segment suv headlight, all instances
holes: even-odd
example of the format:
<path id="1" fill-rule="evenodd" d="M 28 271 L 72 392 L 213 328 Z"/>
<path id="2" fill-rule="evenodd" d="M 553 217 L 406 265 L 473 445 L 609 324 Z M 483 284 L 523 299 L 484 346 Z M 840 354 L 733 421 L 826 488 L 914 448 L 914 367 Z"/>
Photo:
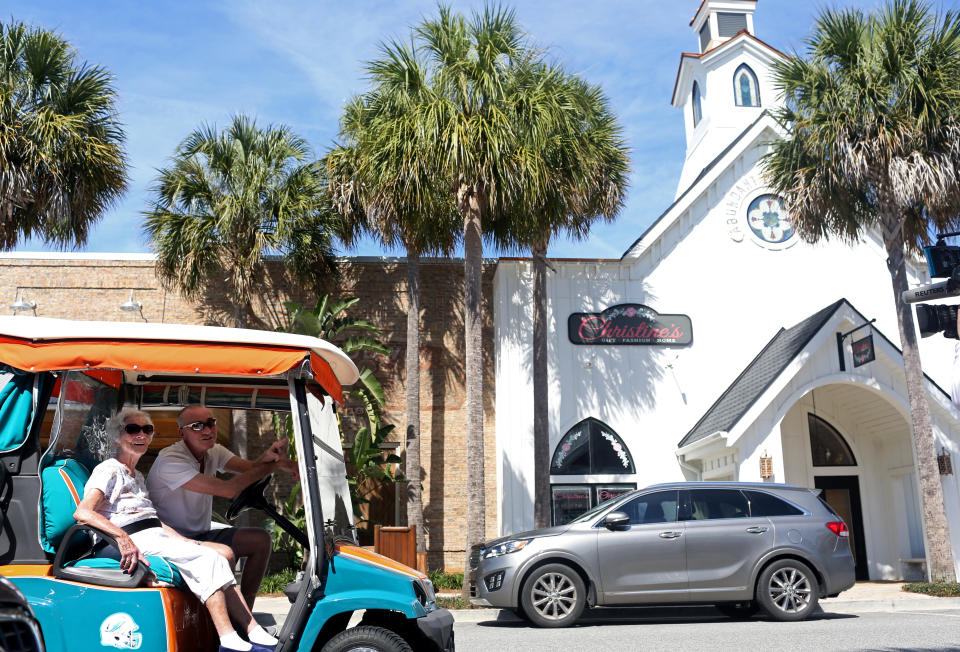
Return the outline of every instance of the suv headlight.
<path id="1" fill-rule="evenodd" d="M 500 556 L 519 551 L 531 542 L 533 539 L 524 539 L 520 540 L 509 540 L 485 549 L 481 553 L 481 559 L 486 559 Z"/>

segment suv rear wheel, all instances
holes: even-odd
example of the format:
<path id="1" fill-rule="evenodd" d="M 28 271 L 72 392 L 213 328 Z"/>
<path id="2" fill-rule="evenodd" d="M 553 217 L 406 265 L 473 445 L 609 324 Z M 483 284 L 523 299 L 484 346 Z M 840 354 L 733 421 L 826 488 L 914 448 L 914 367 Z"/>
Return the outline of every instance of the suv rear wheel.
<path id="1" fill-rule="evenodd" d="M 548 564 L 534 570 L 523 585 L 520 602 L 524 613 L 529 620 L 539 627 L 557 628 L 572 625 L 583 612 L 586 601 L 586 592 L 584 582 L 577 572 L 564 564 Z"/>
<path id="2" fill-rule="evenodd" d="M 819 588 L 815 575 L 807 565 L 792 559 L 782 559 L 767 566 L 760 575 L 756 588 L 756 601 L 767 614 L 775 620 L 786 621 L 797 621 L 806 619 L 816 608 L 819 597 Z"/>

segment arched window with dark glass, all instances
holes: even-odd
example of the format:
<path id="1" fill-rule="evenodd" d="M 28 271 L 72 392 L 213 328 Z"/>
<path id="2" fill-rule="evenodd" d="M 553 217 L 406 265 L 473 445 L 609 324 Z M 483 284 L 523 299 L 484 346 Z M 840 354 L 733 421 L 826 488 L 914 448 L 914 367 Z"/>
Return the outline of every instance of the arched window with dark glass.
<path id="1" fill-rule="evenodd" d="M 562 437 L 553 454 L 550 470 L 552 476 L 571 476 L 551 485 L 552 521 L 554 525 L 567 523 L 589 509 L 637 488 L 636 483 L 629 477 L 610 478 L 609 476 L 619 476 L 634 475 L 635 467 L 630 452 L 620 437 L 609 426 L 591 416 L 579 422 Z M 590 478 L 595 475 L 607 477 L 603 478 Z"/>
<path id="2" fill-rule="evenodd" d="M 757 107 L 761 106 L 760 102 L 759 89 L 756 75 L 748 65 L 742 64 L 736 70 L 734 76 L 734 93 L 737 106 L 750 107 Z"/>
<path id="3" fill-rule="evenodd" d="M 701 95 L 699 85 L 696 81 L 693 81 L 692 98 L 693 122 L 694 126 L 698 125 L 702 118 L 702 114 Z"/>
<path id="4" fill-rule="evenodd" d="M 594 418 L 590 417 L 573 426 L 561 439 L 554 452 L 550 472 L 554 475 L 634 474 L 635 468 L 631 455 L 622 440 L 609 426 Z"/>
<path id="5" fill-rule="evenodd" d="M 855 466 L 857 463 L 852 451 L 847 443 L 837 430 L 825 420 L 813 414 L 808 414 L 808 424 L 813 466 Z"/>

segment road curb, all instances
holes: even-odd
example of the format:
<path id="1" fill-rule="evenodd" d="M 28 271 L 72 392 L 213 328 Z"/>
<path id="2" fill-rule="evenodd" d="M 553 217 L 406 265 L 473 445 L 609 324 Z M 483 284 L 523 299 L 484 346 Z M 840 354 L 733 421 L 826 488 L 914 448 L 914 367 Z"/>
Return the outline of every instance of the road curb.
<path id="1" fill-rule="evenodd" d="M 868 600 L 835 600 L 821 601 L 820 608 L 825 613 L 907 612 L 918 611 L 960 610 L 960 598 L 923 596 L 917 598 Z M 499 623 L 518 623 L 525 622 L 508 610 L 491 608 L 450 610 L 456 623 L 475 623 L 495 621 Z M 622 608 L 618 607 L 609 609 L 610 616 L 622 619 L 625 612 L 631 612 L 635 609 L 639 619 L 643 618 L 639 615 L 654 609 L 662 611 L 665 607 L 644 607 Z M 682 609 L 712 609 L 709 607 L 695 607 L 691 605 Z"/>
<path id="2" fill-rule="evenodd" d="M 890 599 L 833 601 L 821 602 L 821 608 L 826 612 L 850 612 L 854 613 L 861 612 L 899 612 L 922 611 L 949 610 L 960 609 L 960 598 L 946 597 L 937 597 L 929 596 L 928 599 L 914 598 L 894 600 Z"/>

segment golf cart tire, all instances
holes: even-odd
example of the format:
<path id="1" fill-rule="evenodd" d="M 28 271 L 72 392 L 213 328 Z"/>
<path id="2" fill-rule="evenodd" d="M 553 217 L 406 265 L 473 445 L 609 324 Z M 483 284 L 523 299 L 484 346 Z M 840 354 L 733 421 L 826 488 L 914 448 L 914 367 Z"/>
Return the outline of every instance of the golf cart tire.
<path id="1" fill-rule="evenodd" d="M 348 650 L 360 648 L 374 650 L 378 652 L 414 652 L 408 644 L 402 637 L 387 629 L 371 626 L 358 626 L 339 633 L 324 645 L 321 652 L 344 652 Z"/>

